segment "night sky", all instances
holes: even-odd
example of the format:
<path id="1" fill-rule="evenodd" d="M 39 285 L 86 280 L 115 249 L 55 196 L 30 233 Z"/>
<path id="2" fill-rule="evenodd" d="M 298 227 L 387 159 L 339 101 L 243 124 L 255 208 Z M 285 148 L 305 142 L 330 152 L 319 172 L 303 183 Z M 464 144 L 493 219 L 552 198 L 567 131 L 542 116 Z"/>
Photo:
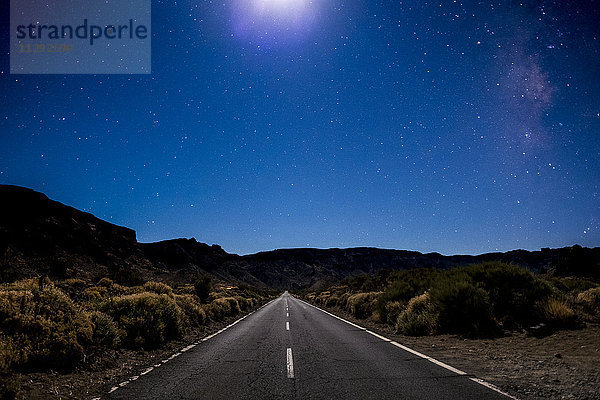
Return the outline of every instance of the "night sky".
<path id="1" fill-rule="evenodd" d="M 9 62 L 8 4 L 2 4 L 2 56 L 0 64 L 0 182 L 30 187 L 64 203 L 137 231 L 138 240 L 146 242 L 186 236 L 241 254 L 286 247 L 338 247 L 371 246 L 453 254 L 581 245 L 600 246 L 600 3 L 593 1 L 506 2 L 321 0 L 254 0 L 200 1 L 183 0 L 152 2 L 152 75 L 10 75 Z"/>

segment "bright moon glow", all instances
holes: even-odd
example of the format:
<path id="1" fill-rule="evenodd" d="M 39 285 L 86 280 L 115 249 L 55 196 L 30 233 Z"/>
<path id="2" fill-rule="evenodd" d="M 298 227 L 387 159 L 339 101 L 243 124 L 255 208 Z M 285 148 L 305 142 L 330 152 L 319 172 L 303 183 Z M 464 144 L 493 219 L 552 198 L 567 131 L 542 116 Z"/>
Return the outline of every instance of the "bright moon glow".
<path id="1" fill-rule="evenodd" d="M 283 16 L 293 17 L 306 11 L 311 3 L 309 0 L 254 0 L 255 9 L 258 13 L 263 14 L 271 13 Z"/>
<path id="2" fill-rule="evenodd" d="M 262 49 L 268 48 L 281 47 L 301 42 L 312 34 L 313 28 L 317 23 L 320 0 L 236 0 L 231 3 L 231 25 L 235 36 L 242 40 L 250 40 Z"/>

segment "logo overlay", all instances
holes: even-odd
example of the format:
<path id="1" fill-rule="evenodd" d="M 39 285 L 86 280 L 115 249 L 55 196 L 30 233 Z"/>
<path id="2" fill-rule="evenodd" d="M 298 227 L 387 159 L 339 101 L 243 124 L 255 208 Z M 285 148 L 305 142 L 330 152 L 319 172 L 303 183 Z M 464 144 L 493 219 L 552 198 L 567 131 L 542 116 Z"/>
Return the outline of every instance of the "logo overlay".
<path id="1" fill-rule="evenodd" d="M 151 74 L 151 0 L 50 0 L 42 2 L 38 0 L 10 0 L 10 74 Z"/>

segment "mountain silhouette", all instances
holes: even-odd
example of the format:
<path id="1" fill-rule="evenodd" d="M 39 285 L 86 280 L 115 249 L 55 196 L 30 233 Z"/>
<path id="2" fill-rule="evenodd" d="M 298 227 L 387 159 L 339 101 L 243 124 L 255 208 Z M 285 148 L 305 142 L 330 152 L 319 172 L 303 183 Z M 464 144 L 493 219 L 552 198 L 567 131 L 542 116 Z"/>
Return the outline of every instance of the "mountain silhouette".
<path id="1" fill-rule="evenodd" d="M 460 255 L 446 256 L 436 253 L 424 254 L 412 251 L 371 248 L 325 249 L 304 248 L 275 250 L 242 256 L 228 253 L 219 246 L 200 243 L 193 238 L 168 240 L 152 243 L 138 243 L 134 230 L 104 221 L 90 214 L 50 199 L 44 194 L 20 186 L 0 185 L 0 281 L 10 281 L 21 278 L 45 275 L 55 278 L 99 279 L 106 276 L 123 283 L 134 284 L 150 279 L 160 279 L 170 281 L 187 281 L 200 274 L 207 273 L 226 281 L 280 289 L 316 288 L 331 282 L 363 273 L 375 273 L 381 270 L 399 270 L 418 267 L 449 269 L 458 266 L 494 260 L 518 264 L 538 273 L 543 272 L 564 276 L 574 275 L 599 278 L 600 248 L 584 248 L 579 246 L 533 251 L 518 250 L 478 255 Z"/>

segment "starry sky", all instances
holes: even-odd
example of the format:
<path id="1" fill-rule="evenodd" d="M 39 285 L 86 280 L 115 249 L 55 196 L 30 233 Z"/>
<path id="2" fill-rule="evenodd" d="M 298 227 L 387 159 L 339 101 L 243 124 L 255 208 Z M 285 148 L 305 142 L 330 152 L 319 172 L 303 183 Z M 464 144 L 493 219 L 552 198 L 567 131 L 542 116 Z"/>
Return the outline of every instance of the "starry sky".
<path id="1" fill-rule="evenodd" d="M 51 198 L 137 231 L 138 240 L 146 242 L 188 236 L 240 255 L 274 248 L 371 246 L 453 254 L 464 254 L 573 245 L 600 246 L 600 3 L 596 1 L 519 1 L 233 0 L 226 1 L 158 0 L 152 2 L 152 75 L 10 75 L 9 63 L 8 2 L 2 2 L 2 55 L 0 61 L 0 182 L 25 186 L 45 193 Z"/>

